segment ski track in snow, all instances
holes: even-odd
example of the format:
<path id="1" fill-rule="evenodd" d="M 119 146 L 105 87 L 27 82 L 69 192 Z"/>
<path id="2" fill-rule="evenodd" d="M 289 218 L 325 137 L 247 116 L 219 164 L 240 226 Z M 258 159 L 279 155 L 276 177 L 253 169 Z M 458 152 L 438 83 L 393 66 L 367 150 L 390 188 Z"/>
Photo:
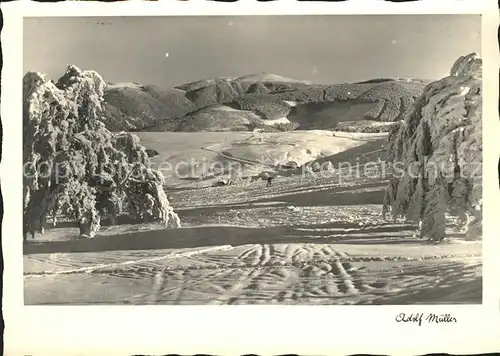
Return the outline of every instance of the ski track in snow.
<path id="1" fill-rule="evenodd" d="M 153 267 L 143 264 L 153 259 L 140 259 L 118 263 L 69 270 L 26 273 L 26 277 L 53 277 L 64 274 L 69 275 L 94 274 L 140 280 L 151 279 L 150 290 L 128 297 L 127 302 L 137 304 L 177 304 L 188 303 L 192 298 L 205 304 L 282 303 L 286 304 L 305 303 L 327 303 L 354 304 L 399 294 L 412 289 L 435 286 L 441 279 L 458 281 L 468 276 L 477 276 L 477 270 L 480 266 L 480 253 L 470 254 L 415 256 L 353 256 L 335 249 L 335 245 L 299 244 L 255 244 L 239 246 L 221 246 L 182 253 L 171 253 L 161 257 L 169 264 Z M 394 264 L 388 268 L 368 270 L 363 263 Z M 188 263 L 179 265 L 179 261 L 188 259 Z M 434 274 L 432 278 L 423 278 L 430 273 Z M 436 269 L 434 262 L 442 268 Z M 189 263 L 191 259 L 199 264 Z"/>

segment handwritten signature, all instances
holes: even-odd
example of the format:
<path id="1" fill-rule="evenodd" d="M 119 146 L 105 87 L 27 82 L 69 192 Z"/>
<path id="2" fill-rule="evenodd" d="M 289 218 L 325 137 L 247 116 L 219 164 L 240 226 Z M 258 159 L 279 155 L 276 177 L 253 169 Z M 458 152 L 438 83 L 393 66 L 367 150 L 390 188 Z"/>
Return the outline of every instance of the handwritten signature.
<path id="1" fill-rule="evenodd" d="M 444 323 L 456 323 L 457 319 L 449 314 L 443 314 L 439 315 L 431 313 L 426 315 L 423 313 L 415 313 L 410 314 L 400 313 L 395 318 L 396 322 L 411 323 L 417 323 L 420 327 L 425 320 L 428 323 L 437 323 L 435 324 Z"/>

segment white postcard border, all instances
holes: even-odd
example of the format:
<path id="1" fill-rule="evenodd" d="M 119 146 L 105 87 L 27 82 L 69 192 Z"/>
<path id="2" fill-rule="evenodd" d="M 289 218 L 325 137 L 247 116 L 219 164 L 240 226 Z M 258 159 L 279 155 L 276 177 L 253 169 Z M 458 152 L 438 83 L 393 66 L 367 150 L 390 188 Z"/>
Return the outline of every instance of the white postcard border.
<path id="1" fill-rule="evenodd" d="M 186 355 L 198 353 L 225 355 L 252 353 L 264 355 L 290 353 L 316 355 L 323 354 L 381 353 L 386 354 L 415 354 L 442 352 L 463 354 L 500 351 L 500 304 L 498 220 L 500 197 L 496 168 L 500 154 L 498 104 L 498 76 L 499 60 L 497 38 L 498 12 L 486 2 L 434 1 L 418 3 L 398 4 L 359 0 L 333 4 L 289 2 L 258 3 L 243 1 L 239 5 L 196 1 L 191 5 L 187 2 L 151 3 L 130 2 L 124 3 L 69 2 L 52 4 L 18 2 L 2 4 L 4 27 L 1 33 L 4 63 L 2 74 L 2 91 L 3 155 L 0 170 L 4 202 L 3 237 L 2 246 L 5 266 L 3 308 L 5 323 L 5 349 L 8 355 L 116 355 L 177 353 Z M 23 306 L 23 293 L 21 223 L 22 219 L 22 182 L 18 167 L 22 166 L 22 16 L 131 16 L 192 15 L 343 14 L 404 14 L 410 14 L 483 14 L 484 140 L 484 270 L 483 305 L 439 306 L 146 306 Z M 395 323 L 394 318 L 399 312 L 450 313 L 458 319 L 459 323 L 419 326 Z"/>

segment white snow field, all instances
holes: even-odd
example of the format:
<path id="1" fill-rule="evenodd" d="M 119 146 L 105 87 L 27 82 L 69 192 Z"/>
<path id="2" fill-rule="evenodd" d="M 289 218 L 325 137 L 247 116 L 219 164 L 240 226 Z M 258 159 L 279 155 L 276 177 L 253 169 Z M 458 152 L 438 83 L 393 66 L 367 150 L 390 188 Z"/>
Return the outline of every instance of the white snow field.
<path id="1" fill-rule="evenodd" d="M 167 229 L 155 224 L 104 226 L 98 236 L 92 239 L 77 239 L 77 228 L 63 226 L 46 230 L 45 235 L 27 243 L 24 248 L 25 304 L 376 304 L 427 304 L 482 303 L 482 243 L 465 241 L 454 229 L 450 220 L 449 240 L 437 245 L 412 237 L 416 227 L 400 221 L 386 221 L 381 217 L 383 191 L 386 185 L 385 177 L 381 176 L 381 162 L 349 175 L 346 170 L 322 175 L 306 174 L 278 174 L 271 187 L 266 187 L 266 182 L 246 180 L 231 186 L 208 187 L 205 180 L 184 180 L 172 175 L 167 178 L 167 192 L 171 203 L 181 219 L 183 228 Z M 335 160 L 354 149 L 361 156 L 376 152 L 375 136 L 355 134 L 334 135 L 330 132 L 302 132 L 295 133 L 216 133 L 139 133 L 142 143 L 148 148 L 157 150 L 160 154 L 152 159 L 159 163 L 164 159 L 179 162 L 186 159 L 241 160 L 247 161 L 246 174 L 270 168 L 259 159 L 266 151 L 274 164 L 291 159 L 299 163 L 330 156 Z"/>

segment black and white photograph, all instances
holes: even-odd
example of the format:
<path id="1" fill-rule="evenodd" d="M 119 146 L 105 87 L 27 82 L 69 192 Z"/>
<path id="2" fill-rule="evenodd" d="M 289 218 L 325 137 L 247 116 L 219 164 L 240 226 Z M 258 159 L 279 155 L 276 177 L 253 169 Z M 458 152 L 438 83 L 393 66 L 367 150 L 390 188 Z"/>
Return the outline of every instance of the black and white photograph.
<path id="1" fill-rule="evenodd" d="M 481 304 L 483 299 L 482 243 L 483 167 L 481 14 L 383 14 L 377 15 L 169 16 L 26 17 L 23 21 L 22 136 L 23 225 L 12 239 L 22 240 L 24 305 L 374 305 Z M 22 167 L 11 168 L 16 175 Z"/>

